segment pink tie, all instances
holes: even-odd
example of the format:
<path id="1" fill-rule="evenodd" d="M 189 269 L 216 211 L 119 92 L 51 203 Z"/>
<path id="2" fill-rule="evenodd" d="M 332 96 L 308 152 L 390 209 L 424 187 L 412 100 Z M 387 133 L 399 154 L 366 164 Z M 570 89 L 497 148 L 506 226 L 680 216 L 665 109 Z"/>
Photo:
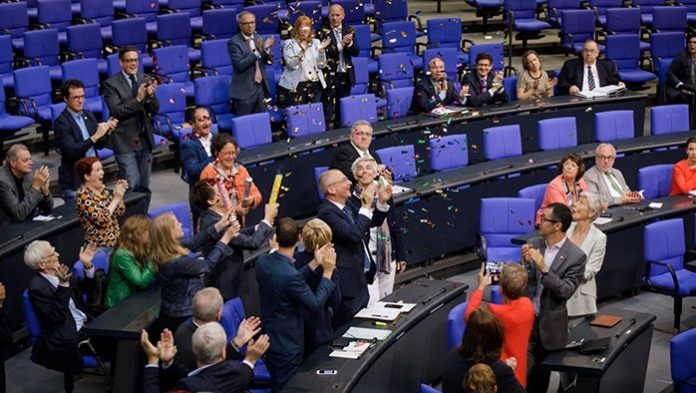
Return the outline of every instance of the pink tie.
<path id="1" fill-rule="evenodd" d="M 255 69 L 254 82 L 259 84 L 261 83 L 263 78 L 261 73 L 260 66 L 257 59 L 255 63 Z M 251 43 L 252 39 L 246 39 L 249 43 L 250 48 L 253 53 L 254 49 Z"/>

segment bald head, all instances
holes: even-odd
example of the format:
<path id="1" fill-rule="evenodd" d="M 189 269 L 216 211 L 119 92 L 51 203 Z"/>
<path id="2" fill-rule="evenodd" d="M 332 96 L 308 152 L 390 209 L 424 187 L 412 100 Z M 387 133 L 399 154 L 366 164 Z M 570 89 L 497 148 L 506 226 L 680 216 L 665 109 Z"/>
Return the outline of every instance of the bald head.
<path id="1" fill-rule="evenodd" d="M 332 4 L 329 9 L 329 19 L 331 26 L 335 28 L 340 27 L 345 16 L 344 10 L 342 6 L 338 4 Z"/>
<path id="2" fill-rule="evenodd" d="M 440 81 L 446 79 L 445 66 L 445 62 L 440 58 L 436 57 L 431 59 L 428 64 L 431 77 L 432 80 L 436 81 Z"/>
<path id="3" fill-rule="evenodd" d="M 327 199 L 343 204 L 350 196 L 350 188 L 352 184 L 350 180 L 339 170 L 331 169 L 325 172 L 320 176 L 319 183 L 320 188 Z"/>
<path id="4" fill-rule="evenodd" d="M 201 290 L 196 293 L 193 300 L 193 318 L 201 322 L 214 322 L 219 320 L 221 315 L 223 304 L 223 299 L 218 289 L 213 287 L 209 287 Z"/>

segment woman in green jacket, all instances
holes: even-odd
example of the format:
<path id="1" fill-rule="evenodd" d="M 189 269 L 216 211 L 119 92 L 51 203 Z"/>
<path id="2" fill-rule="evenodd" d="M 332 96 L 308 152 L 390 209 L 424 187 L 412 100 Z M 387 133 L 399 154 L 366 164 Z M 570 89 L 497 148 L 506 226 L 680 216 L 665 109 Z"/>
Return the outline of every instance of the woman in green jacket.
<path id="1" fill-rule="evenodd" d="M 133 290 L 142 290 L 147 288 L 153 280 L 155 275 L 148 257 L 147 252 L 149 245 L 149 231 L 150 221 L 145 215 L 134 215 L 127 219 L 121 229 L 118 240 L 118 244 L 110 258 L 110 270 L 108 280 L 108 287 L 105 299 L 105 307 L 110 308 L 130 295 Z"/>

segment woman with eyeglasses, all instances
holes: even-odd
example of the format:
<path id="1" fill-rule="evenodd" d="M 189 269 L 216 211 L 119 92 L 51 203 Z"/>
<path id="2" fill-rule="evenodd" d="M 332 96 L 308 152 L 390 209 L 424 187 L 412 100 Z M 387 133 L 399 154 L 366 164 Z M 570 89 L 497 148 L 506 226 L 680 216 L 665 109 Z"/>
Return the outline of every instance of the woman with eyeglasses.
<path id="1" fill-rule="evenodd" d="M 535 223 L 539 224 L 543 209 L 547 206 L 553 203 L 562 203 L 572 208 L 579 198 L 580 192 L 587 192 L 587 186 L 584 180 L 582 179 L 585 169 L 584 161 L 580 156 L 574 153 L 568 153 L 561 160 L 558 167 L 558 174 L 549 184 L 545 193 L 541 207 L 537 213 Z"/>
<path id="2" fill-rule="evenodd" d="M 691 137 L 687 139 L 686 148 L 686 153 L 687 157 L 674 165 L 672 175 L 671 189 L 669 194 L 670 196 L 686 194 L 695 189 L 696 189 L 696 137 Z"/>

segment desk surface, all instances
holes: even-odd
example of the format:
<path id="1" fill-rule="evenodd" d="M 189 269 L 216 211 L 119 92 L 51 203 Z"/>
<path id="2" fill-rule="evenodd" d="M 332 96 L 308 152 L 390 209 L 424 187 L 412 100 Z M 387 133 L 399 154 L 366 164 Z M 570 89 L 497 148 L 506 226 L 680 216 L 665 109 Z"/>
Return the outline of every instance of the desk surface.
<path id="1" fill-rule="evenodd" d="M 114 306 L 89 323 L 84 327 L 90 336 L 97 336 L 138 340 L 142 329 L 147 329 L 154 320 L 158 317 L 159 313 L 161 297 L 160 296 L 160 288 L 154 287 L 144 291 L 139 291 L 133 292 L 130 296 Z"/>
<path id="2" fill-rule="evenodd" d="M 603 375 L 623 350 L 630 343 L 640 334 L 651 326 L 656 318 L 655 314 L 637 312 L 612 308 L 602 309 L 598 315 L 608 314 L 623 317 L 622 321 L 610 329 L 590 325 L 588 319 L 569 332 L 569 341 L 583 339 L 587 340 L 607 337 L 611 337 L 608 349 L 601 353 L 596 354 L 584 355 L 574 350 L 564 350 L 553 352 L 544 359 L 541 366 L 548 369 L 558 371 L 572 371 L 579 374 L 596 375 Z"/>
<path id="3" fill-rule="evenodd" d="M 403 314 L 394 324 L 389 324 L 387 328 L 392 330 L 390 336 L 383 341 L 378 342 L 374 348 L 367 350 L 358 360 L 329 357 L 333 349 L 326 345 L 317 348 L 305 361 L 299 370 L 286 385 L 283 390 L 289 392 L 312 392 L 335 391 L 348 392 L 355 386 L 362 376 L 378 359 L 383 352 L 397 341 L 410 329 L 452 299 L 463 294 L 469 286 L 443 280 L 431 280 L 424 278 L 420 278 L 397 290 L 387 297 L 386 301 L 401 301 L 418 304 L 410 313 Z M 354 319 L 345 326 L 337 331 L 335 336 L 340 337 L 351 327 L 376 328 L 371 321 Z M 327 375 L 315 375 L 318 369 L 337 369 L 337 374 L 333 376 Z"/>

